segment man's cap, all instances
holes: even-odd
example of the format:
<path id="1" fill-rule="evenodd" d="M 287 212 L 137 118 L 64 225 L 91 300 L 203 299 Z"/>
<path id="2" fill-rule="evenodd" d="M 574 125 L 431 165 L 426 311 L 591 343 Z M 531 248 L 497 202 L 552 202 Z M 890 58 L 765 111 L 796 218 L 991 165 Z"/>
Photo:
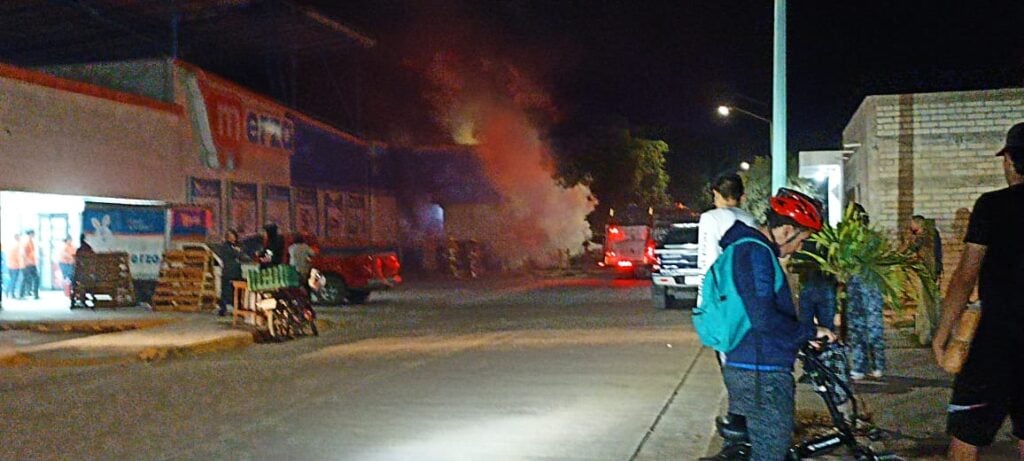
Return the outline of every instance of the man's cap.
<path id="1" fill-rule="evenodd" d="M 996 156 L 1003 156 L 1007 151 L 1011 151 L 1015 153 L 1024 153 L 1024 123 L 1017 123 L 1008 130 L 1004 147 L 996 153 Z"/>

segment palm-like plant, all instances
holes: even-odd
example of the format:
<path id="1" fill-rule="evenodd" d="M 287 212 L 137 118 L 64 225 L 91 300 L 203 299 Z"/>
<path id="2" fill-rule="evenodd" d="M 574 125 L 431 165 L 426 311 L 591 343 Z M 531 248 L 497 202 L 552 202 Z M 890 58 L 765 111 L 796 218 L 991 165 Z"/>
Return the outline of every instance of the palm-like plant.
<path id="1" fill-rule="evenodd" d="M 801 252 L 818 264 L 821 271 L 834 277 L 838 281 L 837 298 L 837 308 L 842 318 L 842 328 L 840 335 L 845 338 L 847 329 L 846 288 L 852 277 L 858 276 L 867 283 L 879 286 L 888 304 L 900 309 L 902 295 L 906 292 L 905 288 L 916 279 L 920 282 L 922 290 L 913 290 L 918 306 L 938 302 L 938 289 L 932 272 L 909 251 L 901 249 L 882 232 L 863 222 L 857 210 L 851 205 L 845 211 L 843 220 L 835 227 L 828 225 L 809 239 L 821 249 L 821 254 Z"/>

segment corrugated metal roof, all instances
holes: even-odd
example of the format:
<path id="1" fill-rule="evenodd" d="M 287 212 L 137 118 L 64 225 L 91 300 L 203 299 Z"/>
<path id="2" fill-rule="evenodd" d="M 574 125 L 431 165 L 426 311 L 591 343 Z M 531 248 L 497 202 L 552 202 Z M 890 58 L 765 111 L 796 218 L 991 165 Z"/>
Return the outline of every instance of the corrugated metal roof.
<path id="1" fill-rule="evenodd" d="M 171 0 L 167 1 L 125 0 L 71 0 L 56 2 L 48 0 L 8 0 L 0 3 L 0 59 L 24 66 L 118 60 L 147 57 L 173 56 L 176 49 L 179 57 L 208 66 L 225 58 L 232 62 L 264 63 L 268 56 L 298 54 L 306 52 L 346 52 L 375 45 L 374 40 L 321 13 L 285 0 Z"/>

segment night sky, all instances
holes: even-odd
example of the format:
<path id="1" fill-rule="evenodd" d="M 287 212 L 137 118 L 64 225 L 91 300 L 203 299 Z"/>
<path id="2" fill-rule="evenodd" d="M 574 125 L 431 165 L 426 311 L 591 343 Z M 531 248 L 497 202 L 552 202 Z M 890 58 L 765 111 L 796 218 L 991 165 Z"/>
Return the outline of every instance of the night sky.
<path id="1" fill-rule="evenodd" d="M 721 120 L 713 109 L 724 101 L 770 117 L 773 2 L 765 0 L 725 1 L 611 1 L 579 0 L 433 1 L 371 0 L 348 2 L 342 7 L 333 2 L 306 0 L 379 41 L 373 52 L 392 60 L 446 48 L 506 58 L 531 71 L 545 84 L 566 117 L 609 113 L 627 118 L 634 126 L 650 128 L 671 144 L 670 171 L 675 178 L 712 173 L 769 150 L 768 124 L 741 116 Z M 977 1 L 823 2 L 789 1 L 789 151 L 840 148 L 842 130 L 865 95 L 1024 86 L 1024 1 Z"/>
<path id="2" fill-rule="evenodd" d="M 440 52 L 453 52 L 467 60 L 485 60 L 512 65 L 549 96 L 562 121 L 615 117 L 627 120 L 639 135 L 667 141 L 671 193 L 685 195 L 712 176 L 769 151 L 769 128 L 764 122 L 738 114 L 725 120 L 714 112 L 718 104 L 729 103 L 766 116 L 771 114 L 773 1 L 762 0 L 287 0 L 313 7 L 377 41 L 371 49 L 307 46 L 288 79 L 286 50 L 273 47 L 276 31 L 266 30 L 270 44 L 246 48 L 247 38 L 259 34 L 244 24 L 232 26 L 231 10 L 260 10 L 261 3 L 222 1 L 221 17 L 212 20 L 224 26 L 218 42 L 194 44 L 186 27 L 183 37 L 183 57 L 355 134 L 396 144 L 431 144 L 451 141 L 425 97 L 431 84 L 421 65 Z M 789 81 L 788 151 L 840 148 L 842 130 L 865 95 L 1024 87 L 1024 1 L 831 1 L 789 0 Z M 170 47 L 166 17 L 139 23 L 98 2 L 70 2 L 82 37 L 101 37 L 87 43 L 73 43 L 78 55 L 47 56 L 47 50 L 64 50 L 62 34 L 7 34 L 17 45 L 0 43 L 0 59 L 26 66 L 123 58 L 110 50 L 137 49 L 133 57 L 165 55 Z M 289 10 L 287 1 L 267 0 L 266 4 Z M 42 21 L 40 27 L 64 28 L 61 24 Z M 45 3 L 60 12 L 62 3 Z"/>

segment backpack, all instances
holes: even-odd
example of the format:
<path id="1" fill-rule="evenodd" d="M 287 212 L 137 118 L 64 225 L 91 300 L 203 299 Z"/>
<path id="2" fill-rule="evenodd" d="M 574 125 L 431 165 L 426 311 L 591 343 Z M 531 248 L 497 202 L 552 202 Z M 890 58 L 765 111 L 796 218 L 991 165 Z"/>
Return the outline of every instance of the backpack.
<path id="1" fill-rule="evenodd" d="M 733 271 L 733 256 L 737 247 L 748 242 L 753 242 L 770 249 L 767 244 L 755 238 L 748 237 L 740 239 L 726 247 L 723 252 L 713 263 L 704 279 L 702 288 L 703 294 L 701 304 L 692 311 L 692 318 L 697 334 L 703 344 L 723 353 L 728 353 L 737 347 L 752 327 L 741 297 L 736 288 Z M 778 260 L 773 257 L 775 272 L 775 292 L 780 289 L 785 278 Z"/>

